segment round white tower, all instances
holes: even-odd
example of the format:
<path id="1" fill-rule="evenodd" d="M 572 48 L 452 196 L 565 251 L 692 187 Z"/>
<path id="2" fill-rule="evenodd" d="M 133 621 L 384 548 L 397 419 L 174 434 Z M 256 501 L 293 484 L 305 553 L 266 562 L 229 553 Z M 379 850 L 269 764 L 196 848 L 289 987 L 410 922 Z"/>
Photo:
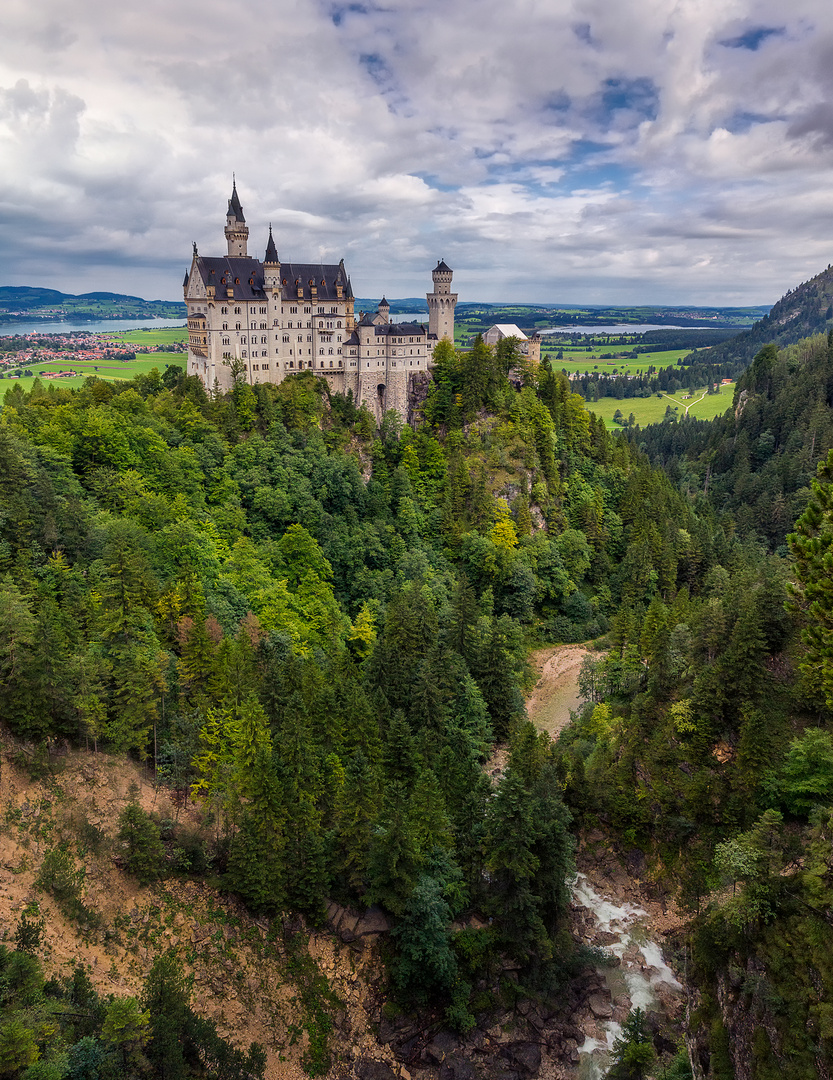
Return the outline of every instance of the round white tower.
<path id="1" fill-rule="evenodd" d="M 453 273 L 444 260 L 440 260 L 432 275 L 434 286 L 434 291 L 426 295 L 429 312 L 429 333 L 436 335 L 438 341 L 444 339 L 454 342 L 454 314 L 458 296 L 450 291 Z"/>

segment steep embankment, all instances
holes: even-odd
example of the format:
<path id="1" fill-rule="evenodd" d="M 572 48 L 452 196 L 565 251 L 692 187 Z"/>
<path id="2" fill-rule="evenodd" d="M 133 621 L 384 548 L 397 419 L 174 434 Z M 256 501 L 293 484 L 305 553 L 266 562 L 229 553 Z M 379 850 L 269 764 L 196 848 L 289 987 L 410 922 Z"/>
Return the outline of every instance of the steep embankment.
<path id="1" fill-rule="evenodd" d="M 381 968 L 376 956 L 377 933 L 353 933 L 351 945 L 326 930 L 309 932 L 300 921 L 276 937 L 267 919 L 253 919 L 241 904 L 205 884 L 174 877 L 146 888 L 120 868 L 122 848 L 116 838 L 119 815 L 131 801 L 164 818 L 186 820 L 197 849 L 209 826 L 201 808 L 192 804 L 178 810 L 166 789 L 156 790 L 148 773 L 126 759 L 81 752 L 54 757 L 42 779 L 33 779 L 28 755 L 6 743 L 0 764 L 0 803 L 4 808 L 0 838 L 0 938 L 12 941 L 23 910 L 36 903 L 46 922 L 37 955 L 48 978 L 67 978 L 78 963 L 86 969 L 99 995 L 138 996 L 156 957 L 173 949 L 187 975 L 193 975 L 192 1007 L 200 1015 L 214 1020 L 223 1036 L 242 1048 L 257 1040 L 267 1050 L 267 1078 L 302 1080 L 305 1054 L 318 1053 L 318 1074 L 356 1059 L 393 1060 L 377 1041 L 373 1029 L 379 1018 L 375 989 Z M 66 901 L 38 884 L 45 857 L 63 845 L 71 855 L 73 865 L 84 868 L 77 896 L 83 906 L 72 915 Z M 321 974 L 340 1004 L 310 1001 L 309 986 Z M 314 1009 L 324 1009 L 333 1033 L 311 1050 L 312 1041 L 322 1030 Z M 287 946 L 295 930 L 303 930 L 303 963 Z"/>
<path id="2" fill-rule="evenodd" d="M 588 650 L 585 646 L 576 644 L 548 647 L 535 651 L 530 659 L 539 679 L 526 703 L 528 716 L 536 726 L 554 738 L 570 720 L 570 711 L 578 708 L 581 702 L 578 683 L 581 666 Z"/>

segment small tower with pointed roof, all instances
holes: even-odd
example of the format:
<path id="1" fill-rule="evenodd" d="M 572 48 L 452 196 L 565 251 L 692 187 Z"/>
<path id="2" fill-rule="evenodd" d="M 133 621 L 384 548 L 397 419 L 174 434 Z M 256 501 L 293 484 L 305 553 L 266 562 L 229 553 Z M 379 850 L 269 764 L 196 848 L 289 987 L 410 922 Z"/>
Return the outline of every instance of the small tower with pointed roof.
<path id="1" fill-rule="evenodd" d="M 269 234 L 263 266 L 264 282 L 264 289 L 268 291 L 280 288 L 280 262 L 276 246 L 273 237 L 271 223 L 269 229 Z"/>
<path id="2" fill-rule="evenodd" d="M 444 260 L 440 260 L 432 273 L 434 291 L 426 295 L 429 312 L 429 334 L 435 334 L 438 341 L 444 339 L 454 342 L 454 316 L 458 295 L 450 292 L 453 273 Z"/>
<path id="3" fill-rule="evenodd" d="M 229 257 L 247 257 L 247 243 L 249 231 L 246 224 L 236 187 L 236 179 L 233 178 L 233 191 L 228 203 L 227 220 L 224 232 L 227 239 Z"/>
<path id="4" fill-rule="evenodd" d="M 390 306 L 385 297 L 383 296 L 378 306 L 378 312 L 382 319 L 383 324 L 389 324 L 390 320 Z"/>

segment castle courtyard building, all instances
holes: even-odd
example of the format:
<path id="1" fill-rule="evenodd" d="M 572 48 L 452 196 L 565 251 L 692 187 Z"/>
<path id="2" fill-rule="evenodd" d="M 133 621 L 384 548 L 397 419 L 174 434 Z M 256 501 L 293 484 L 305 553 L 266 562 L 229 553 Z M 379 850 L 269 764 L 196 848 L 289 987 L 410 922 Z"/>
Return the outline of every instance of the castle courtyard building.
<path id="1" fill-rule="evenodd" d="M 355 315 L 353 289 L 343 261 L 333 264 L 281 261 L 270 227 L 263 261 L 248 256 L 248 231 L 235 183 L 228 204 L 225 231 L 228 252 L 223 257 L 200 256 L 195 243 L 192 260 L 183 284 L 189 335 L 187 373 L 198 376 L 207 390 L 228 391 L 238 378 L 250 383 L 279 383 L 290 374 L 308 370 L 326 379 L 332 391 L 352 395 L 357 404 L 365 404 L 379 421 L 390 408 L 407 418 L 410 391 L 415 378 L 427 375 L 436 343 L 443 337 L 453 341 L 456 295 L 450 292 L 452 272 L 442 259 L 433 273 L 434 292 L 428 294 L 429 323 L 391 323 L 389 306 L 384 298 L 375 313 Z"/>

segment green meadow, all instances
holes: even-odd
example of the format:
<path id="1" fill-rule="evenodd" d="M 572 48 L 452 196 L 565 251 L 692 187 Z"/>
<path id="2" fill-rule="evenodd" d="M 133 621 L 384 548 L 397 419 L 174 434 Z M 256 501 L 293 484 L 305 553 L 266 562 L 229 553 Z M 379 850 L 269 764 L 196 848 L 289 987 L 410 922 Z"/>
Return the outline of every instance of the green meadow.
<path id="1" fill-rule="evenodd" d="M 46 373 L 73 370 L 77 375 L 55 379 L 43 379 L 44 384 L 66 387 L 80 387 L 90 375 L 107 380 L 129 380 L 138 374 L 144 374 L 157 367 L 162 372 L 168 366 L 185 367 L 185 355 L 180 353 L 159 353 L 138 356 L 135 360 L 123 361 L 111 359 L 88 361 L 78 359 L 68 352 L 65 360 L 31 364 L 24 370 L 32 373 L 31 377 L 27 374 L 16 380 L 28 387 L 34 379 Z M 8 389 L 9 381 L 8 377 L 2 381 Z"/>
<path id="2" fill-rule="evenodd" d="M 137 345 L 161 345 L 188 342 L 188 329 L 184 326 L 172 328 L 143 328 L 127 331 L 122 331 L 106 335 L 107 339 Z"/>
<path id="3" fill-rule="evenodd" d="M 676 409 L 678 418 L 682 418 L 688 408 L 688 414 L 699 419 L 713 419 L 721 415 L 733 405 L 734 384 L 722 386 L 719 394 L 705 395 L 705 388 L 699 389 L 692 398 L 686 400 L 682 392 L 675 394 L 663 394 L 659 398 L 655 394 L 648 398 L 622 398 L 604 397 L 595 402 L 587 401 L 586 408 L 604 420 L 609 430 L 621 430 L 621 426 L 613 423 L 613 417 L 617 409 L 627 418 L 632 412 L 638 425 L 642 427 L 663 421 L 669 406 Z"/>
<path id="4" fill-rule="evenodd" d="M 642 354 L 637 359 L 625 358 L 603 359 L 602 354 L 611 352 L 610 347 L 596 346 L 590 353 L 585 349 L 578 350 L 564 349 L 562 359 L 557 359 L 556 350 L 542 348 L 542 359 L 548 356 L 554 370 L 565 371 L 568 375 L 581 374 L 587 371 L 607 375 L 644 373 L 652 367 L 656 369 L 677 365 L 678 361 L 690 355 L 693 349 L 678 349 Z"/>

